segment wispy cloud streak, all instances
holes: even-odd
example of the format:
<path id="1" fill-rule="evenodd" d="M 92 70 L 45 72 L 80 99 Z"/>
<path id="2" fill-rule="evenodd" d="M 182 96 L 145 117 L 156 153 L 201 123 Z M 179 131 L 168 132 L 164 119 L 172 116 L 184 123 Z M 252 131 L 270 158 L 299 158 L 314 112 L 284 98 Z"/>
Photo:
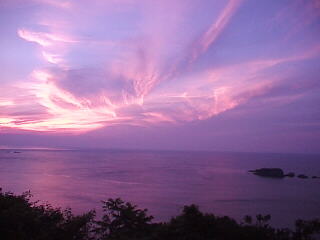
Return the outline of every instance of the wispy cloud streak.
<path id="1" fill-rule="evenodd" d="M 21 54 L 21 58 L 25 60 L 29 74 L 9 81 L 9 85 L 3 85 L 0 94 L 0 130 L 11 129 L 47 132 L 67 132 L 80 133 L 121 124 L 129 125 L 150 126 L 157 124 L 182 124 L 186 122 L 204 120 L 234 109 L 256 99 L 264 98 L 277 99 L 271 94 L 283 85 L 291 86 L 289 79 L 294 76 L 298 68 L 307 68 L 305 62 L 319 58 L 320 52 L 319 43 L 311 39 L 319 37 L 313 28 L 308 29 L 311 44 L 301 44 L 306 37 L 288 44 L 284 51 L 279 51 L 279 46 L 287 37 L 287 31 L 273 26 L 278 34 L 272 34 L 273 29 L 260 30 L 267 36 L 263 38 L 249 32 L 256 27 L 253 18 L 243 23 L 235 21 L 239 14 L 246 14 L 244 0 L 215 1 L 214 5 L 222 11 L 208 11 L 209 1 L 179 0 L 174 2 L 165 0 L 154 5 L 146 0 L 138 1 L 127 0 L 102 2 L 93 0 L 91 5 L 84 0 L 74 1 L 38 1 L 35 17 L 36 21 L 32 24 L 20 23 L 15 31 L 24 44 L 22 48 L 28 48 L 40 62 L 31 66 L 26 55 Z M 282 94 L 281 99 L 293 101 L 304 94 L 300 92 L 289 95 Z M 320 17 L 315 13 L 318 5 L 308 5 L 306 10 L 313 13 L 312 22 Z M 238 38 L 224 40 L 226 30 Z M 261 20 L 259 15 L 255 17 L 269 27 L 269 18 Z M 243 34 L 239 34 L 242 24 L 247 24 Z M 209 51 L 215 47 L 218 39 L 220 48 L 215 51 Z M 248 47 L 246 43 L 252 39 L 254 43 Z M 235 51 L 231 55 L 230 48 Z"/>
<path id="2" fill-rule="evenodd" d="M 204 33 L 196 43 L 192 50 L 191 56 L 191 60 L 189 61 L 193 62 L 202 54 L 208 50 L 208 49 L 216 40 L 227 25 L 236 11 L 240 5 L 242 1 L 243 0 L 229 0 L 226 6 L 222 11 L 215 21 L 211 24 L 210 28 Z"/>

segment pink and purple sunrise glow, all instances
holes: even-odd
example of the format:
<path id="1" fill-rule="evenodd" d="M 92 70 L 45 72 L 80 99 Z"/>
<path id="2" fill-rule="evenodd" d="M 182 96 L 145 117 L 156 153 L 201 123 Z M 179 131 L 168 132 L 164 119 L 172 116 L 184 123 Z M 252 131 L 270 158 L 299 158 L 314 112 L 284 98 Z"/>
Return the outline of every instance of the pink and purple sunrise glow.
<path id="1" fill-rule="evenodd" d="M 0 0 L 1 57 L 0 94 L 0 146 L 85 147 L 103 147 L 208 150 L 310 152 L 320 152 L 320 0 L 160 0 Z"/>

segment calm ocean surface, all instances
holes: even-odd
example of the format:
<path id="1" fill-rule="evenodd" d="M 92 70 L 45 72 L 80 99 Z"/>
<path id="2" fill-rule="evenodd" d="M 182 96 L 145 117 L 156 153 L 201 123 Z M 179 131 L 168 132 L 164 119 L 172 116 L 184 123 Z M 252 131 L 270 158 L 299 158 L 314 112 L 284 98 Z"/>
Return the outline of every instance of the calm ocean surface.
<path id="1" fill-rule="evenodd" d="M 129 151 L 66 151 L 32 150 L 18 150 L 22 153 L 15 153 L 11 150 L 0 150 L 0 186 L 5 191 L 20 193 L 30 189 L 35 198 L 43 202 L 47 201 L 55 206 L 66 207 L 70 206 L 77 214 L 95 208 L 99 213 L 101 205 L 100 201 L 109 198 L 120 197 L 127 201 L 131 201 L 142 208 L 148 208 L 150 213 L 155 216 L 157 220 L 166 220 L 179 213 L 184 205 L 194 203 L 200 206 L 200 210 L 213 212 L 218 215 L 228 215 L 240 220 L 244 215 L 267 214 L 272 214 L 272 223 L 278 226 L 291 226 L 294 219 L 300 218 L 308 219 L 320 216 L 320 179 L 299 179 L 295 178 L 273 179 L 260 177 L 247 173 L 249 169 L 268 167 L 281 167 L 287 172 L 293 171 L 298 174 L 316 175 L 320 176 L 320 155 L 273 154 L 239 153 L 183 152 Z"/>

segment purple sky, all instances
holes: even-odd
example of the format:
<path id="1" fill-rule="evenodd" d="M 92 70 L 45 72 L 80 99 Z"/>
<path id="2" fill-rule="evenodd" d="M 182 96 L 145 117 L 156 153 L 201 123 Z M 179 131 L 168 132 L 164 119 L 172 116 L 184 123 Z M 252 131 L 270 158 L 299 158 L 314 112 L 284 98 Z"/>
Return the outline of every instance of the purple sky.
<path id="1" fill-rule="evenodd" d="M 320 0 L 89 0 L 0 0 L 0 66 L 0 147 L 66 147 L 167 149 L 320 153 Z"/>

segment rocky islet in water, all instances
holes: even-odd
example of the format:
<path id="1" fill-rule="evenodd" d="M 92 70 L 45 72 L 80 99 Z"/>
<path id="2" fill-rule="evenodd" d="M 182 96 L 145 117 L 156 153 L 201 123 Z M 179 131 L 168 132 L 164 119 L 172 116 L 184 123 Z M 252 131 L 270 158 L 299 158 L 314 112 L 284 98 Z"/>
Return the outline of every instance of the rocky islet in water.
<path id="1" fill-rule="evenodd" d="M 295 177 L 296 174 L 293 172 L 289 172 L 288 174 L 284 174 L 284 171 L 280 168 L 259 168 L 261 169 L 250 170 L 248 171 L 256 175 L 264 177 L 279 178 L 289 177 L 291 178 Z M 303 174 L 299 174 L 298 176 L 297 174 L 297 178 L 306 179 L 310 178 L 308 176 Z M 316 176 L 312 176 L 312 179 L 320 179 L 320 177 Z"/>

